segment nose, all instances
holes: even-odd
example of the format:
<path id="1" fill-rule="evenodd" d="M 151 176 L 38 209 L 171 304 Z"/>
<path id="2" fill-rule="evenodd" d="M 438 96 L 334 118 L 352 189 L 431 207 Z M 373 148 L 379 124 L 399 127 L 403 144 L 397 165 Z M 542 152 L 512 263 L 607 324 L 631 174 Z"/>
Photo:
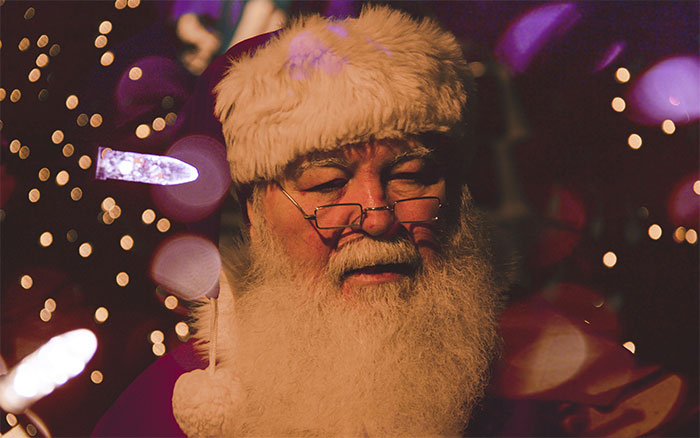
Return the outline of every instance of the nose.
<path id="1" fill-rule="evenodd" d="M 364 184 L 362 190 L 363 194 L 362 198 L 359 202 L 363 205 L 364 211 L 364 216 L 362 221 L 361 228 L 365 233 L 375 237 L 384 235 L 390 232 L 396 223 L 393 212 L 390 208 L 387 198 L 385 189 L 379 180 L 374 181 L 369 181 Z"/>

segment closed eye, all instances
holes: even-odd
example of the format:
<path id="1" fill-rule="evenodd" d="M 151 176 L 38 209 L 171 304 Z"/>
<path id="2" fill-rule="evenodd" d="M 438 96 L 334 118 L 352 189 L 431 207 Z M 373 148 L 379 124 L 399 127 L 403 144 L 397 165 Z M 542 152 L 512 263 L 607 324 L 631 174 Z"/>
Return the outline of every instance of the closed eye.
<path id="1" fill-rule="evenodd" d="M 440 178 L 432 172 L 420 171 L 422 172 L 400 172 L 394 173 L 389 176 L 389 180 L 393 182 L 400 183 L 413 184 L 426 185 L 424 186 L 435 184 Z"/>
<path id="2" fill-rule="evenodd" d="M 347 183 L 347 179 L 343 178 L 337 178 L 314 186 L 304 190 L 304 191 L 309 192 L 313 192 L 328 193 L 343 188 Z"/>

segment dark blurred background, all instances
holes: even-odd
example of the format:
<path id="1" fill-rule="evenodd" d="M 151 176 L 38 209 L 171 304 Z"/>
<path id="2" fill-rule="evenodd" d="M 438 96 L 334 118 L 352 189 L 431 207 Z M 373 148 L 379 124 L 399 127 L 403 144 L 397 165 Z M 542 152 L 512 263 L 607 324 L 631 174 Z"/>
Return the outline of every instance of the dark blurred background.
<path id="1" fill-rule="evenodd" d="M 393 2 L 410 13 L 435 17 L 460 38 L 480 89 L 475 139 L 478 148 L 471 174 L 475 198 L 503 229 L 502 252 L 518 254 L 517 282 L 510 295 L 513 302 L 544 291 L 565 290 L 601 298 L 612 315 L 599 330 L 632 350 L 641 364 L 656 364 L 686 377 L 691 399 L 698 396 L 698 221 L 700 182 L 698 147 L 699 88 L 698 79 L 698 2 L 448 2 Z M 238 2 L 4 1 L 1 7 L 0 165 L 1 353 L 8 369 L 53 336 L 81 326 L 93 330 L 99 341 L 98 351 L 83 373 L 33 406 L 55 436 L 86 436 L 123 389 L 150 363 L 188 338 L 187 315 L 187 303 L 156 287 L 149 275 L 149 265 L 160 242 L 188 228 L 155 204 L 148 185 L 94 179 L 97 146 L 162 155 L 176 138 L 179 111 L 193 91 L 199 70 L 188 67 L 187 56 L 197 49 L 177 35 L 179 16 L 193 10 L 213 36 L 231 22 L 206 11 L 214 4 L 235 7 Z M 274 3 L 288 17 L 305 11 L 340 15 L 356 13 L 361 4 L 336 1 L 289 1 Z M 221 202 L 223 230 L 237 227 L 235 203 L 229 196 Z"/>

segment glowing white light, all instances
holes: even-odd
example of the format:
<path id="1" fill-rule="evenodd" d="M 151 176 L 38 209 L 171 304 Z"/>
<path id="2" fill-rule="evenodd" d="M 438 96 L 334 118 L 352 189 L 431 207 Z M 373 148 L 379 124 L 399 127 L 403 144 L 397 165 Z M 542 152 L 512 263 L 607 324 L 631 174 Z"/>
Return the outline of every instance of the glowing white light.
<path id="1" fill-rule="evenodd" d="M 630 351 L 631 353 L 635 353 L 636 348 L 634 343 L 632 341 L 628 341 L 623 344 L 623 347 Z"/>
<path id="2" fill-rule="evenodd" d="M 198 178 L 198 173 L 195 167 L 173 157 L 112 150 L 100 147 L 98 153 L 98 158 L 96 168 L 96 179 L 112 179 L 162 185 L 170 185 L 181 184 L 193 181 Z"/>
<path id="3" fill-rule="evenodd" d="M 6 411 L 20 413 L 30 405 L 63 384 L 69 379 L 78 375 L 95 353 L 97 346 L 97 340 L 94 334 L 86 329 L 77 329 L 55 337 L 24 359 L 6 375 L 0 377 L 0 407 Z"/>

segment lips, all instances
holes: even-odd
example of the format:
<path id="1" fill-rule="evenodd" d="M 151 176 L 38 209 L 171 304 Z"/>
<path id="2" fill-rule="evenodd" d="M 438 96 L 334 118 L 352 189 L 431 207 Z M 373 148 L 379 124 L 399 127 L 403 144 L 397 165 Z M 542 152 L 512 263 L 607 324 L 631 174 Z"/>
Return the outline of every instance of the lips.
<path id="1" fill-rule="evenodd" d="M 410 275 L 414 273 L 416 268 L 408 263 L 389 263 L 387 264 L 382 264 L 372 265 L 346 271 L 343 276 L 346 277 L 353 275 L 367 275 L 390 274 Z"/>

